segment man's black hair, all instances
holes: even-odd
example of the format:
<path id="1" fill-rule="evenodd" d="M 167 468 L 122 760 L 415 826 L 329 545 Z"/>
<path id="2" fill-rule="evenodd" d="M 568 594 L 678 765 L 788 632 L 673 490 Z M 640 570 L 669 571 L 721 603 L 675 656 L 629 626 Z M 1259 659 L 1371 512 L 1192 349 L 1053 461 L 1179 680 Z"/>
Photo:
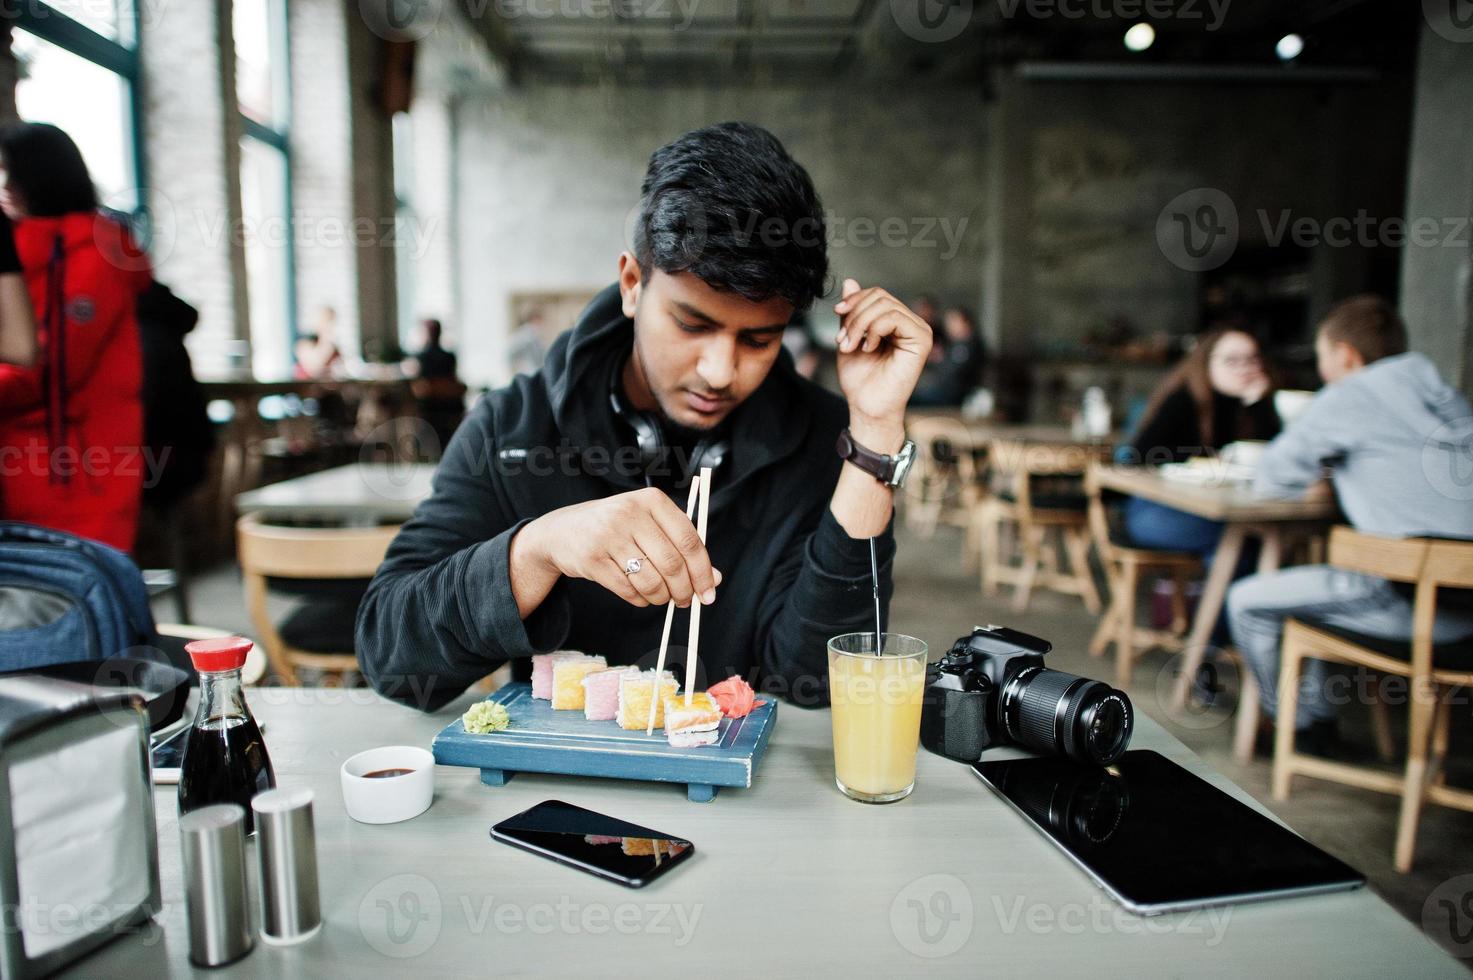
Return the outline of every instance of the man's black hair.
<path id="1" fill-rule="evenodd" d="M 96 210 L 97 206 L 96 194 L 83 158 L 77 146 L 64 131 L 50 124 L 14 122 L 0 127 L 0 159 L 6 168 L 10 184 L 19 192 L 20 202 L 30 216 L 45 217 Z"/>
<path id="2" fill-rule="evenodd" d="M 641 190 L 642 199 L 634 236 L 634 253 L 646 278 L 654 267 L 666 273 L 691 272 L 713 288 L 735 292 L 756 303 L 780 296 L 792 303 L 796 311 L 806 310 L 827 288 L 826 229 L 820 201 L 807 172 L 787 152 L 779 140 L 763 128 L 745 122 L 727 122 L 685 134 L 652 154 Z"/>

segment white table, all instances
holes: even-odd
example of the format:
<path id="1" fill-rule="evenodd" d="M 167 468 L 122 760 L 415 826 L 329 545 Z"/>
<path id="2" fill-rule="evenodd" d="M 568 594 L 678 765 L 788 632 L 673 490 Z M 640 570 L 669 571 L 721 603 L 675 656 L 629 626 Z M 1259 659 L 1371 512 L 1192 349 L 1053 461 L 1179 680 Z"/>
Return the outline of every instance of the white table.
<path id="1" fill-rule="evenodd" d="M 325 520 L 359 524 L 402 523 L 412 517 L 416 505 L 430 495 L 435 466 L 431 464 L 401 463 L 355 463 L 264 486 L 236 495 L 235 504 L 238 514 L 258 512 L 267 520 Z"/>
<path id="2" fill-rule="evenodd" d="M 310 786 L 315 792 L 325 929 L 304 945 L 282 949 L 263 946 L 213 976 L 297 977 L 591 976 L 841 977 L 910 975 L 1159 977 L 1202 976 L 1466 977 L 1465 970 L 1369 890 L 1144 919 L 1123 912 L 962 766 L 921 751 L 916 793 L 898 804 L 875 807 L 848 801 L 833 787 L 828 714 L 783 705 L 768 755 L 750 791 L 725 790 L 710 804 L 688 803 L 682 787 L 522 774 L 502 788 L 483 787 L 475 770 L 440 767 L 434 806 L 412 822 L 386 826 L 357 825 L 343 811 L 337 778 L 341 761 L 359 750 L 388 743 L 426 744 L 471 698 L 429 717 L 383 701 L 367 691 L 255 689 L 248 695 L 267 735 L 280 786 Z M 492 823 L 548 798 L 562 799 L 695 841 L 694 859 L 643 890 L 628 890 L 491 841 Z M 165 910 L 145 933 L 121 938 L 74 968 L 75 975 L 155 978 L 189 973 L 174 791 L 161 787 L 156 793 Z M 1163 752 L 1245 801 L 1248 797 L 1143 716 L 1133 745 Z"/>

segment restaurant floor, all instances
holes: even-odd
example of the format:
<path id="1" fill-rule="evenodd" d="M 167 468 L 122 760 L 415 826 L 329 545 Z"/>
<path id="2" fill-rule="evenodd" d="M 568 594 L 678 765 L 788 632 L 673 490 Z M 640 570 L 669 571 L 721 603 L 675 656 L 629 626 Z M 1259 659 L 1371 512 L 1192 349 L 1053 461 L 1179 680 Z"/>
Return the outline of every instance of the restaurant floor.
<path id="1" fill-rule="evenodd" d="M 1451 878 L 1473 872 L 1469 843 L 1473 838 L 1473 815 L 1436 807 L 1426 809 L 1421 824 L 1415 868 L 1411 874 L 1397 874 L 1390 863 L 1398 809 L 1397 798 L 1303 778 L 1296 779 L 1290 800 L 1280 803 L 1270 799 L 1270 762 L 1263 756 L 1244 766 L 1233 761 L 1230 747 L 1236 677 L 1225 678 L 1228 688 L 1216 709 L 1184 715 L 1165 710 L 1163 693 L 1172 678 L 1174 665 L 1166 653 L 1154 651 L 1139 661 L 1129 692 L 1137 708 L 1157 720 L 1216 768 L 1271 808 L 1299 833 L 1368 875 L 1372 888 L 1419 926 L 1436 890 Z M 1042 636 L 1055 646 L 1049 662 L 1055 668 L 1110 680 L 1114 662 L 1089 658 L 1085 650 L 1096 622 L 1077 599 L 1039 590 L 1025 614 L 1013 613 L 1008 592 L 990 599 L 981 597 L 976 576 L 960 570 L 960 533 L 942 528 L 932 540 L 922 540 L 901 528 L 890 629 L 918 636 L 930 644 L 933 660 L 975 624 L 997 623 Z M 191 601 L 199 624 L 251 634 L 237 569 L 221 565 L 194 580 Z M 1473 731 L 1466 708 L 1454 716 L 1449 782 L 1473 787 Z M 1352 705 L 1341 717 L 1341 735 L 1351 745 L 1370 746 L 1369 723 L 1364 709 Z M 160 622 L 175 619 L 173 605 L 165 598 L 155 606 Z M 1393 710 L 1393 727 L 1404 734 L 1406 716 Z M 290 602 L 272 597 L 270 606 L 280 614 L 290 607 Z M 1447 944 L 1446 930 L 1433 929 L 1434 938 Z"/>

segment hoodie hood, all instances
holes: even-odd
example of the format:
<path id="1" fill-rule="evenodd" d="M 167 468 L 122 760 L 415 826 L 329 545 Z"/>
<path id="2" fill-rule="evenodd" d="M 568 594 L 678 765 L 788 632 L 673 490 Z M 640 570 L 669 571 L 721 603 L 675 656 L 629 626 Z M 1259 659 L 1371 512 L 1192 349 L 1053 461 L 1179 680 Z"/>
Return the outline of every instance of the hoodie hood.
<path id="1" fill-rule="evenodd" d="M 634 322 L 623 315 L 621 297 L 616 284 L 601 291 L 580 316 L 576 324 L 553 342 L 541 372 L 558 430 L 574 445 L 585 450 L 595 447 L 610 454 L 634 442 L 611 411 L 609 397 L 611 381 L 632 351 Z M 791 455 L 802 444 L 811 421 L 811 406 L 800 390 L 804 382 L 795 372 L 791 356 L 783 349 L 764 382 L 729 415 L 731 450 L 714 489 L 719 499 L 752 474 Z M 611 480 L 634 487 L 643 485 L 636 479 L 623 480 L 611 474 Z"/>
<path id="2" fill-rule="evenodd" d="M 1473 443 L 1473 413 L 1466 398 L 1443 379 L 1433 362 L 1420 352 L 1411 352 L 1382 359 L 1364 369 L 1364 381 L 1392 412 L 1413 418 L 1431 416 L 1439 423 L 1431 438 L 1452 447 L 1461 447 L 1465 452 L 1467 446 Z"/>

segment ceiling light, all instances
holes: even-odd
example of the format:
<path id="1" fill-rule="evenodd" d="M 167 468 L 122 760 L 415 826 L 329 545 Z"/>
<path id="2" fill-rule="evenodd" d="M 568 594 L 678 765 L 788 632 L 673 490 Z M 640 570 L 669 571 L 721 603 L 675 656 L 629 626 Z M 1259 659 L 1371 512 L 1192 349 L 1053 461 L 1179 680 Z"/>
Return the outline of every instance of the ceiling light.
<path id="1" fill-rule="evenodd" d="M 1281 38 L 1277 43 L 1275 48 L 1277 56 L 1283 61 L 1292 61 L 1302 53 L 1304 48 L 1304 40 L 1299 34 L 1291 33 Z"/>
<path id="2" fill-rule="evenodd" d="M 1155 30 L 1151 24 L 1143 22 L 1134 25 L 1127 30 L 1124 36 L 1124 45 L 1133 52 L 1142 52 L 1151 47 L 1155 40 Z"/>

